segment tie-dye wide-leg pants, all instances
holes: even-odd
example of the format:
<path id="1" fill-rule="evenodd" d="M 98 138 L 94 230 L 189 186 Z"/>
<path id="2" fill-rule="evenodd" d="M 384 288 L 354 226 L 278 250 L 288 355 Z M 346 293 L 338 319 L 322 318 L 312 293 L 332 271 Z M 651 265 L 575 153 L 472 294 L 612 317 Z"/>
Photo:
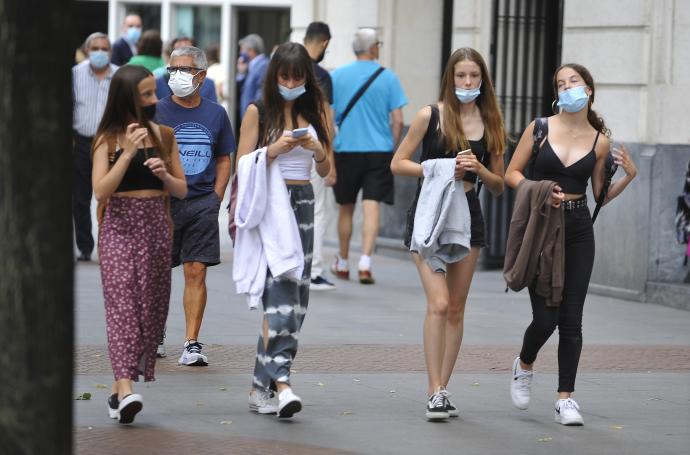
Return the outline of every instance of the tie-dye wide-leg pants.
<path id="1" fill-rule="evenodd" d="M 290 369 L 297 352 L 298 338 L 308 305 L 313 245 L 314 195 L 311 184 L 305 185 L 288 185 L 291 205 L 297 221 L 304 255 L 304 268 L 300 281 L 281 277 L 275 278 L 268 272 L 264 292 L 262 298 L 264 317 L 268 324 L 268 337 L 265 344 L 262 328 L 258 341 L 253 382 L 253 388 L 266 390 L 271 389 L 275 390 L 275 382 L 290 383 Z"/>

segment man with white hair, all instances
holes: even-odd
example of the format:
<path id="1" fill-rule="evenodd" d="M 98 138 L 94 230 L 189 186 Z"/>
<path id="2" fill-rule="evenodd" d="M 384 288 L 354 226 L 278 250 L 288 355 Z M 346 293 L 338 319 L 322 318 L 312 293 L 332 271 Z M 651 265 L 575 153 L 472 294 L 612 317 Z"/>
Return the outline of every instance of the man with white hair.
<path id="1" fill-rule="evenodd" d="M 251 34 L 246 36 L 239 41 L 240 49 L 240 54 L 238 58 L 236 81 L 240 86 L 240 117 L 242 118 L 249 104 L 262 97 L 261 88 L 268 67 L 269 59 L 264 53 L 264 43 L 262 37 L 256 34 Z"/>
<path id="2" fill-rule="evenodd" d="M 182 200 L 171 198 L 171 213 L 174 224 L 173 247 L 173 267 L 183 264 L 185 283 L 183 302 L 185 312 L 186 332 L 183 349 L 178 364 L 190 366 L 206 366 L 209 358 L 201 353 L 202 345 L 198 339 L 207 299 L 206 281 L 206 268 L 220 263 L 218 214 L 230 175 L 231 167 L 230 155 L 235 152 L 235 140 L 227 113 L 223 107 L 201 96 L 200 92 L 208 65 L 204 52 L 196 47 L 187 46 L 176 49 L 172 52 L 167 72 L 171 75 L 168 83 L 173 94 L 160 100 L 157 105 L 157 119 L 159 123 L 173 128 L 186 178 L 188 189 L 186 198 Z"/>
<path id="3" fill-rule="evenodd" d="M 112 62 L 116 65 L 120 66 L 128 63 L 132 56 L 137 54 L 136 44 L 141 36 L 142 32 L 142 22 L 141 18 L 138 14 L 130 12 L 126 14 L 122 27 L 122 36 L 113 45 L 112 58 Z"/>
<path id="4" fill-rule="evenodd" d="M 89 262 L 94 246 L 90 206 L 92 197 L 91 173 L 92 169 L 91 146 L 104 112 L 112 76 L 118 67 L 111 63 L 111 51 L 109 39 L 105 33 L 95 32 L 86 38 L 83 48 L 88 58 L 72 68 L 72 79 L 74 106 L 73 111 L 73 133 L 74 137 L 73 160 L 74 169 L 73 192 L 73 213 L 77 247 L 80 252 L 77 260 Z"/>
<path id="5" fill-rule="evenodd" d="M 356 60 L 335 70 L 332 74 L 335 118 L 338 131 L 334 143 L 337 178 L 334 188 L 335 198 L 339 206 L 338 226 L 339 252 L 331 269 L 335 276 L 341 279 L 349 279 L 349 245 L 352 233 L 353 215 L 358 193 L 362 189 L 363 211 L 362 252 L 358 266 L 359 281 L 363 284 L 374 284 L 371 268 L 371 259 L 379 229 L 379 206 L 381 202 L 394 204 L 394 182 L 390 167 L 393 152 L 400 139 L 403 125 L 402 107 L 408 103 L 397 76 L 377 63 L 381 46 L 376 29 L 362 28 L 355 33 L 353 44 Z"/>

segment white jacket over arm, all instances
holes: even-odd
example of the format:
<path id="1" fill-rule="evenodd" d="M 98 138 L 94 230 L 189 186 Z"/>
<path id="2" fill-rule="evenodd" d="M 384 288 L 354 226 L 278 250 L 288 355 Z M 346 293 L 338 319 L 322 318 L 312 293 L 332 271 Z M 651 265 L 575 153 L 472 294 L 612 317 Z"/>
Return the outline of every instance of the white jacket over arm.
<path id="1" fill-rule="evenodd" d="M 471 221 L 467 199 L 464 190 L 463 181 L 455 181 L 455 159 L 448 158 L 426 160 L 422 163 L 424 178 L 416 209 L 410 250 L 418 253 L 429 265 L 434 272 L 446 272 L 446 264 L 462 260 L 470 252 Z"/>
<path id="2" fill-rule="evenodd" d="M 276 161 L 267 166 L 266 147 L 241 157 L 238 164 L 238 189 L 235 219 L 237 230 L 233 263 L 233 279 L 236 284 L 236 291 L 247 295 L 249 308 L 257 308 L 263 294 L 268 268 L 274 278 L 281 277 L 299 280 L 303 272 L 304 258 L 299 231 L 286 186 Z"/>

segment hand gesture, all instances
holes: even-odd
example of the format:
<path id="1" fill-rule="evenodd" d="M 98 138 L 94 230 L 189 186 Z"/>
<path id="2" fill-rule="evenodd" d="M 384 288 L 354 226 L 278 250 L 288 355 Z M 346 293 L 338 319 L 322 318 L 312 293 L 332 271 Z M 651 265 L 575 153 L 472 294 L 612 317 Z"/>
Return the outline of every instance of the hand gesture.
<path id="1" fill-rule="evenodd" d="M 148 129 L 141 127 L 140 128 L 138 123 L 132 123 L 127 126 L 123 143 L 123 152 L 131 156 L 135 154 L 138 148 L 143 147 L 145 138 L 148 136 Z"/>
<path id="2" fill-rule="evenodd" d="M 466 172 L 466 169 L 462 161 L 463 155 L 458 154 L 455 158 L 455 175 L 454 173 L 455 180 L 461 180 L 464 176 Z"/>
<path id="3" fill-rule="evenodd" d="M 565 196 L 560 186 L 556 185 L 553 189 L 552 197 L 551 202 L 552 207 L 557 208 L 559 208 L 564 199 Z"/>
<path id="4" fill-rule="evenodd" d="M 456 161 L 466 172 L 469 171 L 474 173 L 478 175 L 481 170 L 483 166 L 477 159 L 475 155 L 471 152 L 470 153 L 460 154 L 456 155 Z"/>
<path id="5" fill-rule="evenodd" d="M 306 134 L 299 138 L 299 144 L 304 148 L 313 152 L 314 154 L 314 159 L 320 161 L 326 157 L 326 155 L 322 145 L 315 137 L 310 134 Z"/>
<path id="6" fill-rule="evenodd" d="M 270 144 L 267 148 L 267 154 L 269 158 L 274 159 L 278 156 L 282 154 L 287 153 L 300 143 L 300 139 L 292 138 L 291 133 L 287 132 L 276 141 Z"/>
<path id="7" fill-rule="evenodd" d="M 637 173 L 637 169 L 634 163 L 630 157 L 629 153 L 625 145 L 621 143 L 619 148 L 613 148 L 612 152 L 614 157 L 614 162 L 624 170 L 627 176 L 631 178 L 635 177 Z"/>
<path id="8" fill-rule="evenodd" d="M 168 179 L 169 175 L 167 169 L 163 160 L 157 157 L 153 157 L 155 158 L 150 158 L 145 161 L 144 165 L 148 167 L 154 175 L 164 182 Z"/>

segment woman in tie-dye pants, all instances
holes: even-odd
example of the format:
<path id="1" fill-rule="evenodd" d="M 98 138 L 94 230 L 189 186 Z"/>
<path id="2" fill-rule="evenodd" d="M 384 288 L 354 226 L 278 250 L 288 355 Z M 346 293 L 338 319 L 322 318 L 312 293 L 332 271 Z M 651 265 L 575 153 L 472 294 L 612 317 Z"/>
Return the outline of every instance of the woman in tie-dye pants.
<path id="1" fill-rule="evenodd" d="M 260 101 L 248 107 L 242 122 L 237 159 L 261 147 L 267 147 L 266 152 L 268 165 L 278 165 L 287 186 L 291 204 L 297 222 L 304 255 L 304 267 L 300 281 L 283 277 L 275 278 L 268 272 L 262 299 L 264 313 L 262 331 L 258 341 L 252 389 L 249 395 L 249 409 L 262 414 L 277 414 L 280 418 L 290 417 L 302 408 L 301 399 L 291 391 L 290 369 L 297 352 L 298 338 L 308 304 L 313 244 L 314 194 L 310 181 L 312 166 L 322 178 L 330 172 L 330 135 L 324 97 L 316 82 L 313 70 L 313 63 L 304 47 L 296 43 L 285 43 L 277 48 L 268 67 Z M 274 392 L 278 392 L 278 405 L 273 404 Z"/>

